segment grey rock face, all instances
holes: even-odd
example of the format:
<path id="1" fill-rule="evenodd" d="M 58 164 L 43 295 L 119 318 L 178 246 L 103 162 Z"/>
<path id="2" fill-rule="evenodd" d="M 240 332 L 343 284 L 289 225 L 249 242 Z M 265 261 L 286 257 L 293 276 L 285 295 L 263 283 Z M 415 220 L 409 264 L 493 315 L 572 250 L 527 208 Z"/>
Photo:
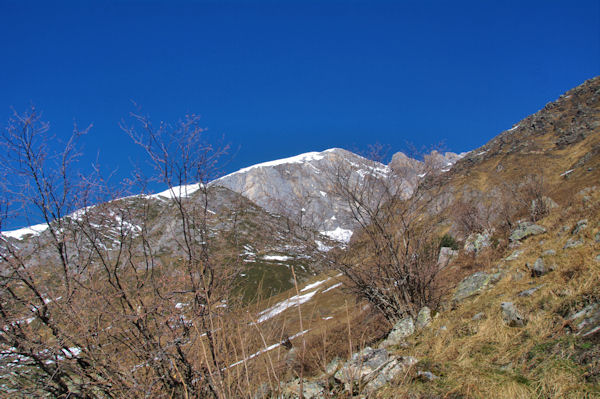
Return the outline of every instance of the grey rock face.
<path id="1" fill-rule="evenodd" d="M 517 227 L 511 234 L 509 238 L 513 242 L 522 240 L 530 236 L 546 233 L 546 229 L 543 227 L 530 222 L 521 222 Z"/>
<path id="2" fill-rule="evenodd" d="M 477 272 L 467 277 L 460 282 L 453 297 L 454 301 L 461 301 L 472 296 L 479 294 L 482 290 L 493 282 L 492 275 L 484 272 Z"/>
<path id="3" fill-rule="evenodd" d="M 523 327 L 527 324 L 527 320 L 516 308 L 512 302 L 505 302 L 501 304 L 502 316 L 503 319 L 506 324 L 511 327 Z"/>
<path id="4" fill-rule="evenodd" d="M 285 159 L 260 164 L 245 168 L 216 180 L 210 184 L 226 187 L 246 197 L 270 212 L 289 216 L 304 224 L 322 231 L 332 231 L 339 227 L 346 229 L 354 229 L 355 223 L 351 216 L 350 210 L 345 202 L 333 194 L 333 184 L 332 179 L 337 170 L 351 171 L 353 179 L 360 179 L 366 176 L 376 179 L 386 179 L 391 172 L 388 166 L 367 159 L 345 150 L 337 148 L 320 152 L 308 153 Z M 406 196 L 412 191 L 407 187 L 401 187 L 402 190 L 406 189 Z"/>
<path id="5" fill-rule="evenodd" d="M 415 325 L 413 319 L 409 316 L 398 321 L 394 326 L 392 330 L 388 336 L 380 345 L 381 348 L 384 348 L 397 345 L 403 342 L 405 338 L 411 335 L 415 332 Z"/>

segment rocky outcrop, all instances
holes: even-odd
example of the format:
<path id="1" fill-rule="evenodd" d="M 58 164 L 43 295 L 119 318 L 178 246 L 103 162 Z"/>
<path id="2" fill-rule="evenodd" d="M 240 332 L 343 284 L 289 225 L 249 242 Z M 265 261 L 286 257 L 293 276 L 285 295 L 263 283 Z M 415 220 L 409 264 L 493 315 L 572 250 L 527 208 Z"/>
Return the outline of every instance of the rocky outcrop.
<path id="1" fill-rule="evenodd" d="M 491 246 L 491 232 L 487 230 L 483 231 L 484 232 L 470 234 L 466 239 L 464 248 L 466 252 L 473 253 L 478 253 L 487 247 Z"/>
<path id="2" fill-rule="evenodd" d="M 596 302 L 597 303 L 592 303 L 584 307 L 584 308 L 568 317 L 568 320 L 576 331 L 576 334 L 585 337 L 595 336 L 596 338 L 600 337 L 600 303 Z"/>
<path id="3" fill-rule="evenodd" d="M 516 229 L 512 231 L 510 237 L 509 236 L 510 241 L 514 242 L 522 240 L 528 237 L 545 233 L 547 230 L 543 227 L 530 222 L 522 222 L 518 224 Z"/>
<path id="4" fill-rule="evenodd" d="M 391 355 L 385 348 L 375 349 L 367 347 L 360 352 L 353 355 L 351 359 L 342 366 L 335 374 L 335 379 L 343 383 L 347 391 L 353 390 L 354 386 L 362 387 L 362 392 L 368 394 L 374 392 L 417 363 L 417 359 L 410 356 L 397 356 Z"/>
<path id="5" fill-rule="evenodd" d="M 453 299 L 455 302 L 459 302 L 472 296 L 478 295 L 482 290 L 498 281 L 503 276 L 500 272 L 492 274 L 484 272 L 477 272 L 462 280 L 457 287 Z"/>

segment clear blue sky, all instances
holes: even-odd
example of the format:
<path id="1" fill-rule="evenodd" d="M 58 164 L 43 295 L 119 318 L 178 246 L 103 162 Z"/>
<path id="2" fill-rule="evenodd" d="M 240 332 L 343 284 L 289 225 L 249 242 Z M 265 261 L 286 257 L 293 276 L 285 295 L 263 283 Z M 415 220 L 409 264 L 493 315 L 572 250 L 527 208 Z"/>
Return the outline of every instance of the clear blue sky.
<path id="1" fill-rule="evenodd" d="M 35 103 L 59 138 L 68 135 L 75 120 L 81 125 L 95 124 L 84 143 L 89 163 L 98 153 L 103 164 L 118 168 L 124 177 L 139 154 L 117 125 L 132 110 L 131 99 L 138 103 L 155 120 L 172 121 L 187 113 L 201 114 L 206 127 L 240 149 L 227 171 L 259 162 L 332 147 L 355 149 L 376 142 L 390 145 L 393 151 L 401 150 L 407 141 L 419 147 L 444 142 L 447 149 L 458 152 L 476 148 L 567 90 L 600 73 L 600 1 L 200 1 L 29 2 L 0 0 L 0 125 L 5 125 L 13 107 L 20 111 Z"/>

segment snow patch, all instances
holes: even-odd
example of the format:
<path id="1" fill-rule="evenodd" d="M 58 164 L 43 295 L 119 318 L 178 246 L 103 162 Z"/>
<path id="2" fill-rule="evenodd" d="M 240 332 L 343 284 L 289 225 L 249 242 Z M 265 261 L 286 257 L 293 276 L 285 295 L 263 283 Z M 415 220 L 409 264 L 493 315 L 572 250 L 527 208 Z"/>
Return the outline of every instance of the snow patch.
<path id="1" fill-rule="evenodd" d="M 257 322 L 261 323 L 274 317 L 283 312 L 289 308 L 297 306 L 304 303 L 308 301 L 315 295 L 317 291 L 313 291 L 303 295 L 296 295 L 286 300 L 280 302 L 270 308 L 260 312 Z"/>
<path id="2" fill-rule="evenodd" d="M 281 343 L 277 343 L 260 350 L 257 352 L 248 356 L 248 357 L 244 359 L 234 363 L 227 367 L 228 368 L 234 367 L 261 354 L 281 346 Z M 311 330 L 309 329 L 302 331 L 288 338 L 290 340 L 294 339 L 306 333 Z"/>
<path id="3" fill-rule="evenodd" d="M 265 260 L 285 261 L 287 261 L 293 259 L 293 258 L 289 256 L 277 255 L 266 255 L 262 257 Z"/>
<path id="4" fill-rule="evenodd" d="M 353 233 L 353 231 L 348 229 L 344 229 L 340 227 L 335 228 L 337 229 L 326 231 L 321 231 L 320 233 L 334 240 L 345 243 L 348 243 Z"/>
<path id="5" fill-rule="evenodd" d="M 317 287 L 322 284 L 330 280 L 331 278 L 330 276 L 330 278 L 310 284 L 306 286 L 302 289 L 299 291 L 303 292 L 307 291 L 313 288 Z"/>
<path id="6" fill-rule="evenodd" d="M 316 246 L 317 244 L 317 249 L 322 252 L 327 252 L 333 248 L 324 244 L 324 243 L 318 240 L 315 240 Z"/>
<path id="7" fill-rule="evenodd" d="M 14 238 L 20 240 L 24 238 L 25 236 L 30 235 L 36 236 L 40 234 L 48 228 L 48 224 L 38 224 L 31 226 L 9 231 L 4 231 L 0 233 L 2 235 L 6 237 Z"/>
<path id="8" fill-rule="evenodd" d="M 331 152 L 336 149 L 329 149 L 321 152 L 309 152 L 286 158 L 270 161 L 265 162 L 257 164 L 244 168 L 220 178 L 217 181 L 226 177 L 241 173 L 244 173 L 256 168 L 271 167 L 286 164 L 300 164 L 308 162 L 317 161 L 322 159 L 325 157 L 324 153 Z"/>
<path id="9" fill-rule="evenodd" d="M 165 191 L 154 194 L 149 196 L 151 198 L 156 198 L 160 199 L 161 197 L 169 199 L 178 198 L 184 198 L 188 197 L 197 191 L 202 187 L 202 183 L 196 183 L 194 184 L 186 185 L 171 187 Z"/>
<path id="10" fill-rule="evenodd" d="M 341 282 L 337 283 L 328 288 L 322 292 L 323 294 L 329 291 L 339 287 L 343 285 L 343 284 L 344 283 Z"/>

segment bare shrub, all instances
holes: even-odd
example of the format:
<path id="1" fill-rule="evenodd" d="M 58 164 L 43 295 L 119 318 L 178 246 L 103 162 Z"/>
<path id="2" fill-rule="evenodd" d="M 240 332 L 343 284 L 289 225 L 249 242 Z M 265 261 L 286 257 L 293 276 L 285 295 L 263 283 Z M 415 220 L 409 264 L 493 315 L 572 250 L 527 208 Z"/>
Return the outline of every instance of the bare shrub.
<path id="1" fill-rule="evenodd" d="M 420 184 L 410 194 L 401 189 L 405 177 L 386 168 L 382 170 L 375 164 L 367 170 L 356 170 L 352 166 L 340 165 L 329 173 L 334 195 L 342 199 L 351 211 L 355 222 L 360 228 L 355 235 L 350 253 L 339 254 L 332 262 L 351 282 L 351 289 L 358 297 L 367 301 L 388 320 L 392 322 L 408 315 L 415 317 L 419 309 L 424 306 L 437 307 L 441 296 L 438 275 L 443 266 L 438 263 L 439 253 L 439 238 L 435 232 L 436 218 L 427 211 L 434 197 L 432 189 L 426 190 Z"/>

